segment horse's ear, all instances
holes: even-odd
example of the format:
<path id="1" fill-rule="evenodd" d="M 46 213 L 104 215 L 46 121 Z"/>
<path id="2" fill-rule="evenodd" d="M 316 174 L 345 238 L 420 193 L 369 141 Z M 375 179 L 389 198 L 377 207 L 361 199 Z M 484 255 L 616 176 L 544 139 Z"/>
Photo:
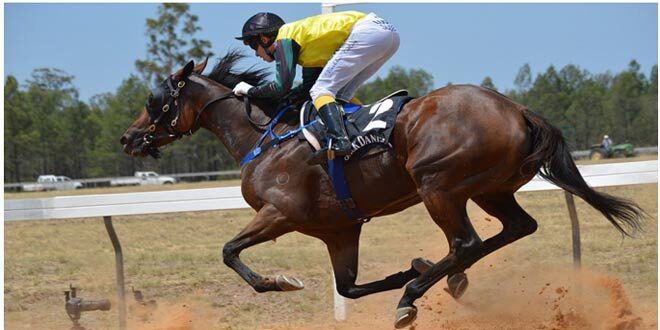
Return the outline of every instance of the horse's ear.
<path id="1" fill-rule="evenodd" d="M 176 72 L 173 76 L 174 79 L 178 81 L 186 78 L 193 72 L 194 66 L 194 61 L 190 60 L 192 61 L 188 62 L 184 68 Z"/>
<path id="2" fill-rule="evenodd" d="M 193 70 L 196 74 L 202 74 L 202 73 L 206 66 L 208 62 L 208 55 L 203 62 L 196 65 Z"/>

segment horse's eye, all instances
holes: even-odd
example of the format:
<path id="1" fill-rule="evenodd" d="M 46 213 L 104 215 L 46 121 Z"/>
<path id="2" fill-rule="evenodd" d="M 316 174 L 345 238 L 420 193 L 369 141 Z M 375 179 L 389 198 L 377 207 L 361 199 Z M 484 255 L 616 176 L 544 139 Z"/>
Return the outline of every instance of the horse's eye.
<path id="1" fill-rule="evenodd" d="M 152 104 L 153 100 L 153 95 L 151 92 L 148 97 L 147 104 L 148 105 Z"/>

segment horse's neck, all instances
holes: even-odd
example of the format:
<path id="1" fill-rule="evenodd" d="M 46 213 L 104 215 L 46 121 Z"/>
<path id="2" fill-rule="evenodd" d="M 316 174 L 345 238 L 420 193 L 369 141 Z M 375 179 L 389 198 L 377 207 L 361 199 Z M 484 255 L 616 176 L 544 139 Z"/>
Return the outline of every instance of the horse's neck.
<path id="1" fill-rule="evenodd" d="M 251 151 L 263 133 L 248 121 L 245 107 L 242 102 L 234 98 L 230 98 L 215 103 L 208 107 L 203 116 L 207 118 L 201 122 L 201 126 L 209 130 L 220 139 L 237 163 Z M 261 109 L 252 104 L 252 115 L 256 122 L 265 122 L 268 118 Z"/>

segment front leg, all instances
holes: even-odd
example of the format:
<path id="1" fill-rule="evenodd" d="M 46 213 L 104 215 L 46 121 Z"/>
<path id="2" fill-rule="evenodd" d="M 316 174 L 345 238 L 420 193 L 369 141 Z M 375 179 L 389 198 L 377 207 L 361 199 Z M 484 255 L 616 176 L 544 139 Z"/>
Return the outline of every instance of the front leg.
<path id="1" fill-rule="evenodd" d="M 257 214 L 253 220 L 235 237 L 224 245 L 223 252 L 223 260 L 226 265 L 235 271 L 249 284 L 258 292 L 275 291 L 289 291 L 302 289 L 304 286 L 302 282 L 296 278 L 280 275 L 275 278 L 263 277 L 249 268 L 241 261 L 239 256 L 242 250 L 257 244 L 274 239 L 282 235 L 292 231 L 291 224 L 286 217 L 274 206 L 270 204 L 266 204 Z"/>
<path id="2" fill-rule="evenodd" d="M 419 276 L 420 272 L 416 269 L 425 268 L 421 265 L 427 265 L 428 261 L 420 258 L 413 260 L 412 264 L 410 269 L 390 275 L 381 280 L 359 285 L 356 282 L 358 267 L 359 238 L 361 230 L 361 224 L 356 224 L 355 226 L 343 229 L 335 233 L 324 235 L 321 239 L 326 243 L 332 264 L 338 293 L 347 298 L 355 299 L 366 295 L 389 290 L 402 288 L 405 284 Z"/>

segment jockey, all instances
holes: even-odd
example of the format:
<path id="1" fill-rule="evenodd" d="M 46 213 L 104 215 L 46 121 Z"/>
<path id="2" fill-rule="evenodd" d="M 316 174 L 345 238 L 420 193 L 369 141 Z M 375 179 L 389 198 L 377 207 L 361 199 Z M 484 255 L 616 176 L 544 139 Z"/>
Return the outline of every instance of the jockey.
<path id="1" fill-rule="evenodd" d="M 291 103 L 307 98 L 308 93 L 327 129 L 331 144 L 328 154 L 329 158 L 351 154 L 351 145 L 342 118 L 343 110 L 339 102 L 345 103 L 351 100 L 357 88 L 375 73 L 395 52 L 399 46 L 399 35 L 395 28 L 389 23 L 372 13 L 367 14 L 355 11 L 347 11 L 319 15 L 286 24 L 280 17 L 272 13 L 262 12 L 253 16 L 244 24 L 241 37 L 236 37 L 254 50 L 256 55 L 267 62 L 276 62 L 276 80 L 266 84 L 254 87 L 244 82 L 237 84 L 233 91 L 237 95 L 246 95 L 252 97 L 288 98 Z M 297 64 L 301 64 L 303 80 L 302 84 L 292 89 Z"/>

